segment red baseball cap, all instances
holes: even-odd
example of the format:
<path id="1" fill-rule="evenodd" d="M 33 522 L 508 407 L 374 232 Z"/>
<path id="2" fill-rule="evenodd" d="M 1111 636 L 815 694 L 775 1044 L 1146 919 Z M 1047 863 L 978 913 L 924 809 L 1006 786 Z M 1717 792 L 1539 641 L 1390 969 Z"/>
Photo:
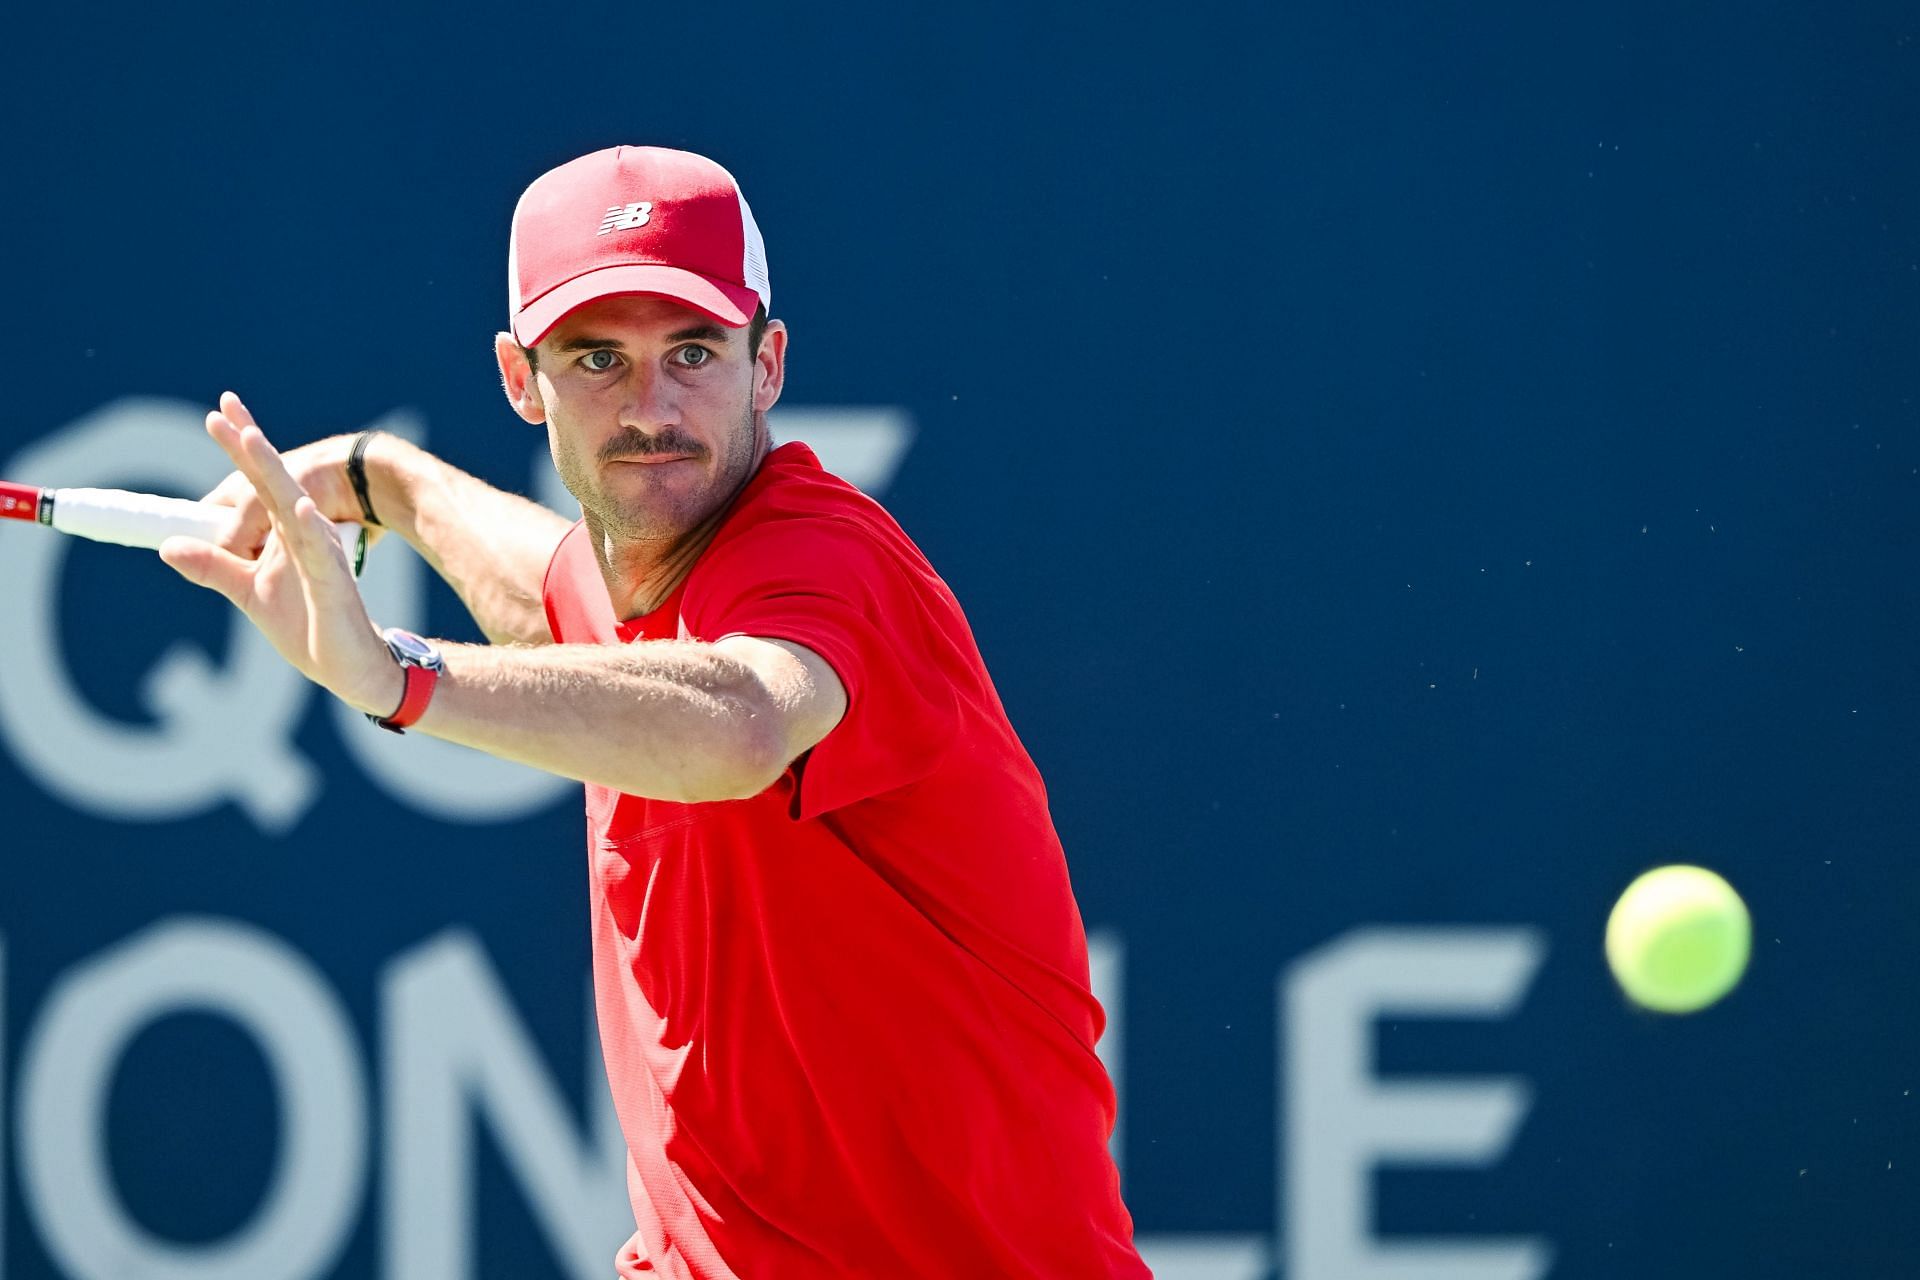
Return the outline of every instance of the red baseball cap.
<path id="1" fill-rule="evenodd" d="M 651 295 L 673 299 L 734 328 L 749 323 L 757 306 L 771 306 L 763 239 L 736 181 L 722 166 L 700 155 L 665 148 L 621 146 L 581 156 L 542 175 L 523 192 L 513 216 L 509 258 L 510 315 L 514 337 L 531 348 L 568 313 L 587 302 L 613 295 Z"/>

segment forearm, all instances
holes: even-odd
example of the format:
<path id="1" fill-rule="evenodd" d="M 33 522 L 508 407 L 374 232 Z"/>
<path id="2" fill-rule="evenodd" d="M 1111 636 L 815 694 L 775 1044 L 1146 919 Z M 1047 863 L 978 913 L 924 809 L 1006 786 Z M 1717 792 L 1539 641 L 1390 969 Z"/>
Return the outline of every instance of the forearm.
<path id="1" fill-rule="evenodd" d="M 527 499 L 496 488 L 398 437 L 383 434 L 372 439 L 365 458 L 371 503 L 382 523 L 407 541 L 459 595 L 486 635 L 497 643 L 545 644 L 551 640 L 541 598 L 541 585 L 552 554 L 571 522 Z"/>
<path id="2" fill-rule="evenodd" d="M 649 641 L 617 646 L 549 645 L 538 647 L 442 645 L 446 666 L 427 712 L 413 729 L 553 773 L 650 798 L 690 802 L 743 798 L 765 790 L 791 762 L 778 714 L 783 697 L 799 696 L 724 647 L 692 641 Z M 385 715 L 399 700 L 398 672 L 387 705 L 361 707 Z"/>

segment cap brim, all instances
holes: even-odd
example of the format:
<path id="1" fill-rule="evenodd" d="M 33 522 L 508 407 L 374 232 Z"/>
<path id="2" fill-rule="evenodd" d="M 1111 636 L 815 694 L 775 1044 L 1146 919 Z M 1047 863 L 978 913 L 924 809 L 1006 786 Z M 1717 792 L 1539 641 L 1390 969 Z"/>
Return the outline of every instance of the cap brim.
<path id="1" fill-rule="evenodd" d="M 658 296 L 684 304 L 732 328 L 748 325 L 760 300 L 753 288 L 710 279 L 682 268 L 655 264 L 627 264 L 600 268 L 567 281 L 524 306 L 512 320 L 514 336 L 523 346 L 532 347 L 545 337 L 567 314 L 585 304 L 604 297 L 628 295 Z"/>

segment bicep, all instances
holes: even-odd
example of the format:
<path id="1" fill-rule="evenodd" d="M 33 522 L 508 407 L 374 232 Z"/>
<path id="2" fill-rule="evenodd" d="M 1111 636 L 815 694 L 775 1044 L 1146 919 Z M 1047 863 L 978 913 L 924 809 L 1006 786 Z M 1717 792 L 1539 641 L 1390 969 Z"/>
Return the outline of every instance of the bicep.
<path id="1" fill-rule="evenodd" d="M 844 685 L 828 661 L 804 645 L 781 639 L 736 635 L 717 641 L 715 649 L 740 662 L 753 671 L 767 691 L 785 745 L 784 764 L 788 764 L 817 745 L 840 723 L 848 708 L 848 696 Z"/>

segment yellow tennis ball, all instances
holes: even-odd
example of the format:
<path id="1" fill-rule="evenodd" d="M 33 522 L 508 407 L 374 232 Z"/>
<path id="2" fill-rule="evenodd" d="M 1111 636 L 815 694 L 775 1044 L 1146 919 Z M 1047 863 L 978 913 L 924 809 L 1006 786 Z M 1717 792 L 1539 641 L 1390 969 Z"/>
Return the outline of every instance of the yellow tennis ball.
<path id="1" fill-rule="evenodd" d="M 1751 921 L 1745 904 L 1727 881 L 1713 872 L 1697 866 L 1671 865 L 1647 871 L 1631 883 L 1612 910 L 1606 928 L 1605 951 L 1611 971 L 1627 995 L 1640 1006 L 1664 1013 L 1689 1013 L 1705 1008 L 1727 994 L 1742 979 L 1751 951 Z"/>

